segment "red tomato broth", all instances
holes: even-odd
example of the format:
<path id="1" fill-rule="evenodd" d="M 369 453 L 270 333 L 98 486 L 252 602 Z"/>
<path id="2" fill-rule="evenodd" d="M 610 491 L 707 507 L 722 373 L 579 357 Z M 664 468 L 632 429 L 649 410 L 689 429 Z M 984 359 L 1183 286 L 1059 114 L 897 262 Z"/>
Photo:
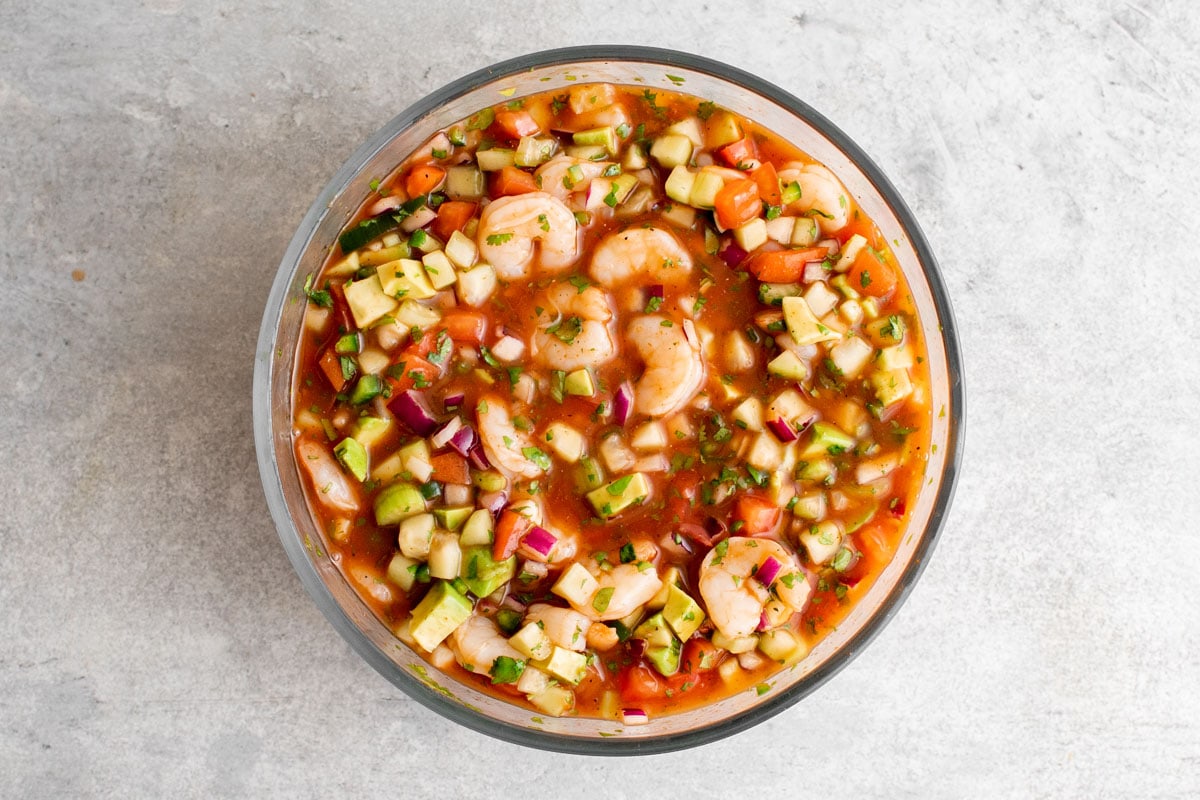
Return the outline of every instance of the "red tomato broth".
<path id="1" fill-rule="evenodd" d="M 730 414 L 744 397 L 768 399 L 797 383 L 765 372 L 762 365 L 781 350 L 765 346 L 777 333 L 755 325 L 755 315 L 771 309 L 759 302 L 757 279 L 706 250 L 706 228 L 715 233 L 712 213 L 701 210 L 690 229 L 663 218 L 662 211 L 675 204 L 658 192 L 653 203 L 633 215 L 595 208 L 582 232 L 580 257 L 563 273 L 500 283 L 484 306 L 487 342 L 494 343 L 500 330 L 528 344 L 544 320 L 538 306 L 544 290 L 570 276 L 586 275 L 591 253 L 608 235 L 649 225 L 670 231 L 694 259 L 693 279 L 683 287 L 665 286 L 660 313 L 677 326 L 690 317 L 713 332 L 757 331 L 755 368 L 739 374 L 724 369 L 718 345 L 699 394 L 716 408 L 680 410 L 694 428 L 713 429 L 713 410 L 721 415 L 720 427 L 743 439 Z M 603 523 L 577 486 L 572 466 L 552 457 L 554 467 L 536 481 L 508 479 L 509 504 L 526 497 L 540 498 L 556 528 L 579 530 L 577 557 L 605 554 L 600 563 L 620 564 L 622 547 L 639 540 L 657 545 L 650 563 L 660 577 L 672 565 L 680 570 L 679 588 L 704 608 L 698 588 L 700 561 L 711 547 L 689 540 L 695 554 L 665 544 L 664 533 L 689 524 L 713 530 L 713 546 L 736 532 L 729 529 L 739 497 L 769 494 L 739 474 L 734 490 L 708 489 L 738 457 L 726 446 L 705 461 L 690 438 L 683 444 L 668 442 L 667 452 L 681 458 L 668 473 L 648 477 L 653 487 L 646 501 Z M 841 542 L 853 562 L 843 571 L 812 564 L 796 537 L 809 523 L 781 504 L 777 534 L 797 555 L 797 563 L 818 574 L 810 601 L 779 627 L 792 631 L 807 650 L 838 625 L 870 587 L 896 550 L 923 480 L 931 417 L 926 389 L 865 420 L 870 432 L 858 439 L 902 448 L 904 459 L 889 475 L 890 489 L 875 505 L 848 495 L 843 517 L 856 513 L 870 539 L 864 547 L 856 531 L 846 531 Z M 693 708 L 766 682 L 782 666 L 768 658 L 744 659 L 724 651 L 712 667 L 664 675 L 625 642 L 609 650 L 596 650 L 584 678 L 572 688 L 573 706 L 564 713 L 612 717 L 614 692 L 621 706 L 633 705 L 654 715 Z M 388 579 L 388 567 L 397 553 L 396 524 L 380 525 L 370 510 L 383 485 L 346 480 L 359 503 L 356 512 L 330 511 L 313 474 L 308 474 L 310 507 L 327 534 L 331 555 L 379 618 L 400 632 L 433 581 L 405 591 Z M 346 388 L 332 386 L 329 352 L 352 324 L 339 278 L 328 278 L 355 253 L 380 247 L 378 239 L 345 253 L 335 248 L 314 287 L 327 286 L 337 303 L 336 314 L 304 340 L 296 362 L 296 446 L 313 441 L 330 450 L 350 434 L 357 414 L 380 411 L 370 403 L 356 408 L 347 402 Z M 455 356 L 433 365 L 427 358 L 442 327 L 437 321 L 422 331 L 418 345 L 408 340 L 386 349 L 368 325 L 363 338 L 387 356 L 386 389 L 394 394 L 415 387 L 425 392 L 436 411 L 447 397 L 462 394 L 462 417 L 476 424 L 480 399 L 512 391 L 510 375 L 477 359 L 465 370 Z M 590 444 L 615 431 L 627 433 L 645 420 L 634 415 L 626 427 L 613 421 L 614 394 L 640 370 L 640 362 L 618 335 L 616 357 L 590 368 L 597 388 L 593 397 L 566 396 L 560 405 L 543 392 L 522 414 L 539 434 L 554 420 L 572 426 Z M 877 318 L 906 320 L 901 338 L 918 358 L 907 370 L 914 387 L 928 387 L 928 372 L 914 306 L 882 235 L 851 202 L 845 225 L 830 237 L 842 248 L 856 233 L 893 268 L 900 285 L 880 302 Z M 439 147 L 424 148 L 380 183 L 348 230 L 366 219 L 365 210 L 383 195 L 409 200 L 403 188 L 415 168 L 459 166 L 486 141 L 501 147 L 518 144 L 495 122 L 470 132 L 441 159 Z M 676 120 L 695 118 L 700 100 L 659 91 L 648 101 L 643 89 L 618 87 L 615 97 L 628 130 L 623 149 L 638 135 L 652 140 Z M 815 379 L 800 393 L 825 421 L 848 399 L 864 408 L 874 397 L 863 381 L 841 380 L 814 360 Z M 523 130 L 534 120 L 541 130 L 582 130 L 604 120 L 599 111 L 576 114 L 560 106 L 562 95 L 524 98 Z M 738 119 L 748 141 L 738 146 L 779 171 L 791 161 L 812 162 L 804 153 L 747 120 Z M 442 658 L 439 667 L 510 702 L 527 703 L 521 693 Z M 372 466 L 417 436 L 395 423 L 367 448 Z M 508 594 L 567 605 L 549 591 L 560 571 L 519 586 L 519 568 Z M 460 303 L 452 287 L 421 303 L 446 312 Z M 656 191 L 671 170 L 647 157 Z M 468 222 L 457 216 L 452 230 L 475 227 L 488 189 Z M 714 629 L 711 618 L 682 647 L 708 639 Z M 800 491 L 830 495 L 818 485 L 785 476 Z M 702 297 L 707 301 L 688 310 L 678 306 L 679 297 Z M 747 663 L 726 676 L 717 667 L 733 658 Z M 454 354 L 476 343 L 465 333 L 456 338 Z M 620 308 L 622 319 L 637 316 L 637 309 Z M 455 198 L 446 202 L 478 202 L 479 198 Z M 721 399 L 727 392 L 738 395 L 734 403 Z M 483 384 L 476 369 L 494 381 Z M 530 368 L 528 348 L 521 370 Z"/>

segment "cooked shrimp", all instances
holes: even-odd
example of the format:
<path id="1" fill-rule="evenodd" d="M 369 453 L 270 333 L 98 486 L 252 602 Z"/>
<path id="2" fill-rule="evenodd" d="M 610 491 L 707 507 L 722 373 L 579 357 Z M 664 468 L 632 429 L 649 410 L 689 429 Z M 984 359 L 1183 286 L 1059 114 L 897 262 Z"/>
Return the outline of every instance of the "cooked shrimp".
<path id="1" fill-rule="evenodd" d="M 551 368 L 568 371 L 588 366 L 596 366 L 611 359 L 617 350 L 608 324 L 613 316 L 611 301 L 607 293 L 595 286 L 589 286 L 581 292 L 568 282 L 550 286 L 544 299 L 548 310 L 547 324 L 539 327 L 532 338 L 531 353 L 535 360 Z"/>
<path id="2" fill-rule="evenodd" d="M 812 592 L 806 574 L 800 567 L 794 555 L 783 545 L 775 540 L 734 536 L 720 543 L 709 552 L 700 566 L 699 590 L 713 624 L 727 637 L 745 636 L 757 630 L 764 607 L 773 594 L 793 611 L 802 611 Z M 770 556 L 781 564 L 778 576 L 768 588 L 753 576 Z"/>
<path id="3" fill-rule="evenodd" d="M 693 325 L 689 319 L 681 325 L 659 315 L 646 315 L 636 318 L 626 329 L 627 337 L 647 367 L 635 385 L 634 411 L 654 417 L 666 417 L 680 409 L 689 402 L 702 385 L 705 373 L 698 340 L 693 328 L 690 337 L 685 330 Z"/>
<path id="4" fill-rule="evenodd" d="M 522 661 L 526 658 L 510 645 L 493 620 L 487 617 L 473 615 L 453 631 L 449 640 L 450 645 L 460 665 L 472 672 L 482 675 L 488 675 L 496 659 L 503 656 Z"/>
<path id="5" fill-rule="evenodd" d="M 538 265 L 546 272 L 558 272 L 573 264 L 579 254 L 578 226 L 572 211 L 560 200 L 543 191 L 499 198 L 483 208 L 477 234 L 480 259 L 492 265 L 501 279 L 512 280 L 530 276 L 534 260 L 535 241 L 538 244 Z"/>
<path id="6" fill-rule="evenodd" d="M 635 279 L 644 284 L 669 284 L 686 280 L 692 268 L 692 259 L 688 252 L 671 232 L 660 228 L 647 227 L 629 229 L 610 234 L 596 247 L 590 266 L 590 274 L 596 281 L 609 288 L 620 285 L 627 285 Z"/>
<path id="7" fill-rule="evenodd" d="M 663 584 L 653 565 L 640 570 L 637 564 L 630 563 L 616 566 L 609 572 L 600 572 L 595 576 L 599 585 L 599 591 L 611 590 L 607 606 L 600 612 L 596 611 L 594 600 L 583 606 L 572 606 L 595 620 L 606 621 L 621 619 L 629 615 L 654 597 Z"/>
<path id="8" fill-rule="evenodd" d="M 312 482 L 315 498 L 330 510 L 357 511 L 359 504 L 354 491 L 340 466 L 327 449 L 315 443 L 306 440 L 297 445 L 298 463 L 302 470 L 307 472 Z"/>
<path id="9" fill-rule="evenodd" d="M 536 448 L 527 432 L 517 430 L 513 423 L 508 407 L 498 395 L 486 395 L 477 403 L 477 421 L 480 438 L 489 461 L 510 478 L 537 478 L 544 470 L 526 454 Z"/>
<path id="10" fill-rule="evenodd" d="M 586 190 L 593 179 L 600 177 L 612 162 L 586 160 L 559 154 L 538 168 L 535 174 L 543 191 L 565 201 L 572 193 Z M 573 167 L 579 168 L 572 172 Z"/>
<path id="11" fill-rule="evenodd" d="M 803 164 L 791 161 L 778 175 L 783 186 L 795 182 L 800 185 L 800 197 L 788 206 L 789 210 L 801 213 L 810 213 L 815 216 L 821 229 L 827 233 L 835 232 L 846 226 L 849 216 L 849 195 L 838 179 L 826 167 L 816 164 Z"/>
<path id="12" fill-rule="evenodd" d="M 536 603 L 528 607 L 525 619 L 526 622 L 540 623 L 547 637 L 556 645 L 570 650 L 581 651 L 586 648 L 586 633 L 591 623 L 587 616 L 577 611 L 541 603 Z"/>

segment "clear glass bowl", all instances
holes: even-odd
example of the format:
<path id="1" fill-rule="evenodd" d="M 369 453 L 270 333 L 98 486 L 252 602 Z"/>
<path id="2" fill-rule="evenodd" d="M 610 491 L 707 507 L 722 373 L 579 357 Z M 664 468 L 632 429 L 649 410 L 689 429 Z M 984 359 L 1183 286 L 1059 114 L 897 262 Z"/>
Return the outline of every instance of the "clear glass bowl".
<path id="1" fill-rule="evenodd" d="M 960 359 L 952 310 L 933 256 L 915 219 L 890 182 L 864 152 L 830 122 L 799 99 L 754 75 L 709 59 L 662 49 L 622 46 L 593 46 L 546 51 L 509 60 L 460 78 L 402 112 L 363 144 L 322 190 L 303 219 L 282 260 L 267 303 L 259 338 L 253 388 L 254 428 L 260 471 L 269 508 L 285 549 L 304 586 L 334 627 L 369 664 L 411 697 L 453 721 L 497 738 L 546 750 L 591 754 L 648 754 L 696 746 L 736 733 L 779 713 L 813 691 L 856 655 L 894 614 L 922 570 L 949 508 L 961 451 L 963 406 Z M 752 690 L 696 710 L 652 719 L 646 726 L 626 727 L 615 721 L 579 718 L 550 718 L 498 700 L 435 669 L 397 639 L 360 600 L 331 559 L 325 537 L 310 515 L 294 459 L 291 434 L 293 373 L 304 308 L 302 288 L 305 276 L 318 270 L 341 229 L 370 192 L 369 181 L 388 172 L 435 131 L 487 105 L 585 81 L 603 81 L 687 92 L 756 120 L 831 168 L 887 237 L 911 287 L 928 351 L 933 397 L 933 449 L 927 468 L 927 484 L 912 512 L 910 526 L 894 559 L 840 627 L 818 644 L 804 661 L 772 678 L 773 690 L 761 696 Z"/>

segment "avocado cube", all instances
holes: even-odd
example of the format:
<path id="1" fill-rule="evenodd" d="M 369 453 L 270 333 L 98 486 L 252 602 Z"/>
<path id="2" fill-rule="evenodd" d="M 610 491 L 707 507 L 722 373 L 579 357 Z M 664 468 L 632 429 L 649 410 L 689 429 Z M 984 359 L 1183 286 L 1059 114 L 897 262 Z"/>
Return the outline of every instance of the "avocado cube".
<path id="1" fill-rule="evenodd" d="M 897 369 L 896 370 L 880 371 L 874 372 L 869 379 L 870 384 L 874 387 L 878 399 L 886 406 L 890 406 L 910 396 L 913 392 L 913 387 L 907 369 Z"/>
<path id="2" fill-rule="evenodd" d="M 370 416 L 362 416 L 357 419 L 351 430 L 351 437 L 365 448 L 371 448 L 390 432 L 392 425 L 392 421 Z"/>
<path id="3" fill-rule="evenodd" d="M 602 146 L 610 157 L 617 155 L 619 147 L 615 130 L 612 126 L 605 126 L 576 132 L 573 135 L 573 140 L 576 145 L 587 145 Z"/>
<path id="4" fill-rule="evenodd" d="M 374 503 L 374 512 L 378 525 L 394 525 L 407 518 L 425 511 L 425 501 L 416 485 L 401 481 L 386 487 L 378 494 Z"/>
<path id="5" fill-rule="evenodd" d="M 493 559 L 491 547 L 486 545 L 465 547 L 463 551 L 459 576 L 470 591 L 478 597 L 487 597 L 513 578 L 516 570 L 516 556 L 498 562 Z"/>
<path id="6" fill-rule="evenodd" d="M 672 638 L 671 642 L 667 645 L 653 646 L 648 645 L 645 652 L 645 656 L 662 675 L 667 676 L 674 675 L 679 669 L 682 647 L 680 640 Z"/>
<path id="7" fill-rule="evenodd" d="M 374 274 L 364 279 L 345 284 L 344 293 L 356 324 L 360 328 L 366 327 L 395 310 L 397 303 L 394 298 L 384 291 L 378 276 Z"/>
<path id="8" fill-rule="evenodd" d="M 606 485 L 589 492 L 586 496 L 600 518 L 608 519 L 628 508 L 641 502 L 649 495 L 650 489 L 648 481 L 643 473 L 635 472 L 615 480 Z"/>
<path id="9" fill-rule="evenodd" d="M 439 525 L 444 528 L 451 531 L 458 531 L 475 511 L 474 507 L 468 506 L 459 507 L 439 508 L 433 511 Z"/>
<path id="10" fill-rule="evenodd" d="M 422 649 L 431 652 L 460 625 L 468 619 L 472 611 L 472 603 L 447 581 L 436 581 L 427 594 L 413 610 L 410 619 L 410 632 L 413 638 Z"/>
<path id="11" fill-rule="evenodd" d="M 542 628 L 536 622 L 530 622 L 523 627 L 509 639 L 510 645 L 528 658 L 538 661 L 548 660 L 552 656 L 553 646 L 551 641 Z"/>
<path id="12" fill-rule="evenodd" d="M 633 633 L 633 638 L 644 639 L 648 647 L 662 647 L 670 644 L 674 637 L 662 613 L 656 613 L 637 626 Z"/>
<path id="13" fill-rule="evenodd" d="M 360 442 L 353 438 L 348 437 L 339 442 L 334 448 L 334 454 L 343 467 L 361 482 L 366 480 L 368 469 L 368 458 L 366 450 Z"/>
<path id="14" fill-rule="evenodd" d="M 794 634 L 786 629 L 781 628 L 764 632 L 759 638 L 758 649 L 769 658 L 780 663 L 784 663 L 801 658 L 808 653 L 807 645 Z"/>
<path id="15" fill-rule="evenodd" d="M 436 293 L 421 263 L 413 259 L 399 259 L 377 267 L 377 276 L 382 290 L 386 295 L 397 298 L 426 299 L 433 297 Z"/>
<path id="16" fill-rule="evenodd" d="M 570 689 L 560 685 L 552 684 L 547 686 L 538 693 L 526 695 L 529 702 L 542 712 L 551 716 L 560 717 L 569 713 L 574 706 L 574 692 Z"/>
<path id="17" fill-rule="evenodd" d="M 856 442 L 855 438 L 847 434 L 834 425 L 823 421 L 814 423 L 810 428 L 812 437 L 809 446 L 802 452 L 802 457 L 812 457 L 826 454 L 831 455 L 838 455 L 852 449 Z"/>
<path id="18" fill-rule="evenodd" d="M 420 562 L 411 559 L 401 553 L 397 553 L 392 556 L 387 568 L 387 575 L 388 579 L 405 591 L 410 591 L 416 580 L 416 575 Z"/>
<path id="19" fill-rule="evenodd" d="M 686 593 L 673 584 L 668 586 L 668 595 L 667 602 L 662 612 L 663 617 L 681 640 L 686 641 L 696 632 L 705 620 L 705 615 L 697 603 Z"/>
<path id="20" fill-rule="evenodd" d="M 586 655 L 554 645 L 550 658 L 541 667 L 550 674 L 572 685 L 578 684 L 586 675 L 588 663 Z"/>
<path id="21" fill-rule="evenodd" d="M 568 394 L 577 396 L 592 397 L 595 393 L 595 385 L 594 380 L 589 370 L 585 368 L 582 368 L 568 373 L 565 378 L 564 385 L 564 389 Z"/>
<path id="22" fill-rule="evenodd" d="M 803 297 L 796 296 L 782 298 L 782 305 L 786 324 L 788 331 L 798 345 L 805 345 L 842 338 L 840 333 L 820 323 Z"/>

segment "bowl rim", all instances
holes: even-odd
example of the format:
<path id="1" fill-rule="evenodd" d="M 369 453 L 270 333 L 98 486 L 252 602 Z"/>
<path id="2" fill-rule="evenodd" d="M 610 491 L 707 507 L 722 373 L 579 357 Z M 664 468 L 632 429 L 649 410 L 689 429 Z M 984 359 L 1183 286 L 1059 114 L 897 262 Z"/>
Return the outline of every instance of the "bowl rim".
<path id="1" fill-rule="evenodd" d="M 339 168 L 308 209 L 284 253 L 270 291 L 258 339 L 253 380 L 253 423 L 257 458 L 267 504 L 286 554 L 308 594 L 340 635 L 375 670 L 422 705 L 457 724 L 507 742 L 548 751 L 584 755 L 637 755 L 664 753 L 704 745 L 735 734 L 766 721 L 808 696 L 845 667 L 889 623 L 912 591 L 943 529 L 954 494 L 963 451 L 965 415 L 961 356 L 953 310 L 936 259 L 914 215 L 887 176 L 853 140 L 827 118 L 793 94 L 749 72 L 703 56 L 664 48 L 628 45 L 587 45 L 544 50 L 511 58 L 461 76 L 410 105 L 368 138 Z M 741 713 L 685 732 L 643 737 L 578 737 L 526 728 L 483 715 L 437 693 L 397 666 L 363 633 L 331 595 L 310 560 L 286 504 L 272 437 L 272 378 L 276 336 L 296 267 L 332 202 L 371 159 L 400 132 L 443 105 L 485 83 L 533 69 L 582 63 L 635 62 L 683 68 L 736 84 L 782 106 L 811 125 L 860 169 L 896 216 L 922 266 L 938 318 L 946 360 L 948 407 L 946 455 L 938 490 L 926 529 L 902 575 L 874 612 L 827 661 L 791 687 Z"/>

